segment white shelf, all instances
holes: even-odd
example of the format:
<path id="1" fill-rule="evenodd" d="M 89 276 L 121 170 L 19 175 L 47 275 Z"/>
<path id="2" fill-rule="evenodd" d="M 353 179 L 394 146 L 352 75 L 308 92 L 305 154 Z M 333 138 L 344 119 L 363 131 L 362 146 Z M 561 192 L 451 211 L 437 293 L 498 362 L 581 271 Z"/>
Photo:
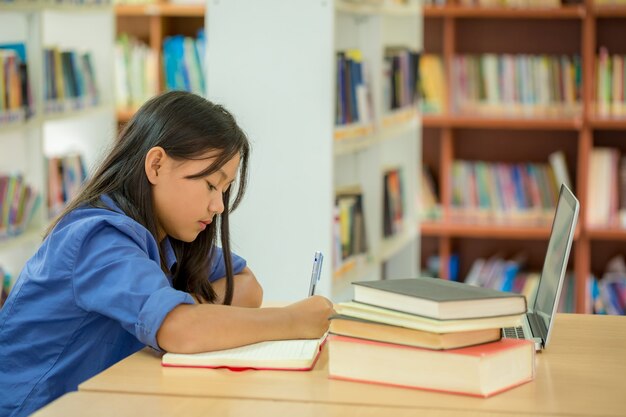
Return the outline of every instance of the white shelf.
<path id="1" fill-rule="evenodd" d="M 416 228 L 406 227 L 405 225 L 404 231 L 397 235 L 386 238 L 381 242 L 381 246 L 378 255 L 379 262 L 385 262 L 389 260 L 409 244 L 415 240 L 418 236 Z"/>
<path id="2" fill-rule="evenodd" d="M 0 1 L 0 12 L 34 13 L 44 11 L 58 11 L 66 13 L 80 13 L 87 12 L 91 13 L 96 12 L 112 12 L 113 8 L 112 4 L 56 4 L 52 2 L 38 1 L 7 3 Z"/>
<path id="3" fill-rule="evenodd" d="M 359 254 L 345 260 L 341 266 L 333 271 L 333 280 L 338 281 L 338 280 L 351 281 L 358 280 L 360 276 L 372 275 L 380 266 L 376 259 L 368 254 Z"/>
<path id="4" fill-rule="evenodd" d="M 419 127 L 419 116 L 416 108 L 398 110 L 382 117 L 381 126 L 377 131 L 372 127 L 352 126 L 349 125 L 345 127 L 341 126 L 335 128 L 335 138 L 334 155 L 339 156 L 353 153 L 361 151 L 370 147 L 377 143 L 398 138 L 410 132 L 415 132 Z"/>
<path id="5" fill-rule="evenodd" d="M 420 15 L 421 9 L 415 1 L 408 5 L 399 5 L 387 4 L 383 1 L 378 4 L 368 4 L 364 2 L 343 0 L 335 2 L 335 9 L 339 12 L 348 13 L 358 15 L 375 15 L 398 16 L 408 16 L 418 18 Z"/>
<path id="6" fill-rule="evenodd" d="M 31 228 L 18 235 L 12 236 L 0 235 L 0 252 L 9 250 L 18 247 L 26 245 L 38 244 L 42 239 L 45 230 L 37 228 Z"/>
<path id="7" fill-rule="evenodd" d="M 101 105 L 91 106 L 78 109 L 74 110 L 70 110 L 62 112 L 54 112 L 46 113 L 43 117 L 43 122 L 68 120 L 91 116 L 105 112 L 111 112 L 115 110 L 113 104 L 103 104 Z"/>
<path id="8" fill-rule="evenodd" d="M 249 136 L 253 145 L 248 192 L 231 220 L 232 246 L 246 259 L 261 281 L 267 299 L 297 300 L 306 292 L 306 277 L 310 275 L 310 256 L 319 249 L 328 257 L 318 289 L 320 294 L 339 302 L 352 295 L 350 282 L 365 279 L 381 279 L 388 269 L 410 277 L 419 273 L 418 250 L 408 255 L 408 262 L 397 261 L 406 254 L 407 243 L 416 239 L 417 227 L 407 236 L 383 242 L 381 238 L 384 166 L 402 167 L 406 199 L 407 218 L 406 227 L 417 223 L 414 194 L 421 160 L 420 149 L 419 115 L 414 108 L 383 115 L 383 62 L 386 47 L 402 45 L 415 50 L 421 50 L 421 17 L 418 2 L 411 2 L 411 6 L 369 6 L 338 0 L 322 2 L 285 2 L 281 0 L 241 0 L 236 3 L 211 0 L 205 26 L 208 39 L 228 39 L 228 42 L 208 42 L 208 97 L 231 111 Z M 366 233 L 371 260 L 335 277 L 332 269 L 334 205 L 336 188 L 357 186 L 362 190 Z M 336 79 L 336 51 L 359 49 L 367 65 L 374 122 L 370 125 L 334 126 Z"/>
<path id="9" fill-rule="evenodd" d="M 25 181 L 41 194 L 41 203 L 31 223 L 22 235 L 0 237 L 0 264 L 16 278 L 26 261 L 38 247 L 49 220 L 47 214 L 47 179 L 46 157 L 79 150 L 90 163 L 114 139 L 115 123 L 112 94 L 115 23 L 112 5 L 89 5 L 55 4 L 51 2 L 35 1 L 12 4 L 0 4 L 0 43 L 21 43 L 25 44 L 28 69 L 29 85 L 32 97 L 34 116 L 23 122 L 0 124 L 0 172 L 12 174 L 21 173 Z M 45 114 L 44 85 L 44 48 L 49 46 L 90 52 L 93 58 L 100 104 L 56 114 Z"/>
<path id="10" fill-rule="evenodd" d="M 32 117 L 25 121 L 23 120 L 18 122 L 4 123 L 0 123 L 0 135 L 5 134 L 12 133 L 29 129 L 37 128 L 39 125 L 39 121 L 36 117 Z"/>

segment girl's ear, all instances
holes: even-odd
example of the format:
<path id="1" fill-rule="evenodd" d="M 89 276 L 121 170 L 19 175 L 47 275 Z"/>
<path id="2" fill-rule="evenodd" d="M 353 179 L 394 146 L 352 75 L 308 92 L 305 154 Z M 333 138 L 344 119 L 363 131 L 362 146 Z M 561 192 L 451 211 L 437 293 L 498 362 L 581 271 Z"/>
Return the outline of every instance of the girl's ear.
<path id="1" fill-rule="evenodd" d="M 163 148 L 158 146 L 150 149 L 146 155 L 145 162 L 145 171 L 148 181 L 153 185 L 157 184 L 159 177 L 159 171 L 161 170 L 162 164 L 164 160 L 167 156 Z"/>

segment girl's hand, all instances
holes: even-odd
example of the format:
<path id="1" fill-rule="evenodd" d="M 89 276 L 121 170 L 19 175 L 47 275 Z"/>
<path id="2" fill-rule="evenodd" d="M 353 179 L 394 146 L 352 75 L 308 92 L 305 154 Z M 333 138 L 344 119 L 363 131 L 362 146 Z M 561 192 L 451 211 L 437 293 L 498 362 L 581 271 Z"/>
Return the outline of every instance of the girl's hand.
<path id="1" fill-rule="evenodd" d="M 292 323 L 293 338 L 297 338 L 308 339 L 321 337 L 328 329 L 330 322 L 329 318 L 335 314 L 331 301 L 324 297 L 315 295 L 285 307 L 289 312 L 291 317 Z"/>

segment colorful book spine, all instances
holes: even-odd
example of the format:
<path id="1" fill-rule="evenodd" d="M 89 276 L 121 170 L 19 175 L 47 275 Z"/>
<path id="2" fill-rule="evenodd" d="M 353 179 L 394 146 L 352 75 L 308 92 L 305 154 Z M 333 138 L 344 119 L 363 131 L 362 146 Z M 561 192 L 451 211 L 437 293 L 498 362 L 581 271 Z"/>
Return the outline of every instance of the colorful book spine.
<path id="1" fill-rule="evenodd" d="M 373 111 L 369 87 L 366 62 L 361 51 L 357 49 L 351 49 L 343 51 L 336 52 L 336 96 L 335 125 L 360 124 L 371 124 L 373 121 Z"/>
<path id="2" fill-rule="evenodd" d="M 39 193 L 29 184 L 24 180 L 23 175 L 0 175 L 0 238 L 22 234 L 32 219 L 39 205 L 41 197 Z"/>
<path id="3" fill-rule="evenodd" d="M 21 122 L 34 115 L 34 105 L 28 73 L 28 66 L 26 50 L 26 46 L 22 43 L 14 43 L 10 44 L 0 44 L 0 125 L 11 123 Z"/>
<path id="4" fill-rule="evenodd" d="M 511 163 L 455 160 L 452 165 L 451 176 L 452 183 L 451 194 L 452 214 L 456 217 L 470 219 L 491 221 L 495 220 L 503 222 L 519 222 L 531 224 L 547 224 L 551 222 L 558 195 L 558 188 L 556 176 L 551 165 L 547 163 Z M 567 170 L 567 165 L 560 167 Z"/>
<path id="5" fill-rule="evenodd" d="M 595 84 L 595 91 L 596 111 L 599 116 L 604 117 L 626 117 L 626 64 L 625 66 L 626 55 L 610 54 L 609 50 L 605 47 L 600 47 L 598 55 L 596 59 Z"/>
<path id="6" fill-rule="evenodd" d="M 203 57 L 201 54 L 205 47 L 205 36 L 203 30 L 198 33 L 197 38 L 188 37 L 181 35 L 177 35 L 166 37 L 163 42 L 163 67 L 166 90 L 180 90 L 192 92 L 199 95 L 206 95 L 204 71 L 203 69 L 204 63 Z"/>
<path id="7" fill-rule="evenodd" d="M 49 47 L 44 49 L 44 79 L 45 113 L 55 113 L 81 109 L 98 105 L 100 98 L 92 56 L 90 52 L 80 52 L 73 50 L 62 50 L 57 47 Z"/>
<path id="8" fill-rule="evenodd" d="M 499 114 L 511 116 L 569 116 L 581 114 L 581 79 L 574 75 L 580 72 L 580 59 L 576 56 L 490 54 L 480 55 L 456 55 L 453 60 L 452 81 L 455 88 L 454 111 L 470 114 Z"/>
<path id="9" fill-rule="evenodd" d="M 133 109 L 137 108 L 150 98 L 157 94 L 158 90 L 157 71 L 157 54 L 146 44 L 125 34 L 121 34 L 116 41 L 115 50 L 115 71 L 116 107 L 119 109 Z"/>
<path id="10" fill-rule="evenodd" d="M 78 154 L 73 154 L 60 157 L 48 158 L 47 162 L 48 176 L 48 212 L 50 217 L 54 217 L 60 213 L 68 202 L 74 198 L 79 192 L 83 184 L 87 177 L 86 169 L 82 157 Z"/>

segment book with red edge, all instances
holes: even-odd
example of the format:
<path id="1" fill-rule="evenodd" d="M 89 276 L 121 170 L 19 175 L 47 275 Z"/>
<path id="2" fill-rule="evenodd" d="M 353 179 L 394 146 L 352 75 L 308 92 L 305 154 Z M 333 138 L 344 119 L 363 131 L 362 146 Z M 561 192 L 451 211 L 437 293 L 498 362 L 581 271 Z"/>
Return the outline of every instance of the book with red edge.
<path id="1" fill-rule="evenodd" d="M 508 390 L 535 379 L 535 348 L 533 343 L 527 340 L 509 339 L 474 346 L 448 350 L 434 350 L 333 335 L 328 338 L 329 359 L 328 370 L 330 378 L 366 383 L 370 383 L 480 397 L 489 397 Z"/>

